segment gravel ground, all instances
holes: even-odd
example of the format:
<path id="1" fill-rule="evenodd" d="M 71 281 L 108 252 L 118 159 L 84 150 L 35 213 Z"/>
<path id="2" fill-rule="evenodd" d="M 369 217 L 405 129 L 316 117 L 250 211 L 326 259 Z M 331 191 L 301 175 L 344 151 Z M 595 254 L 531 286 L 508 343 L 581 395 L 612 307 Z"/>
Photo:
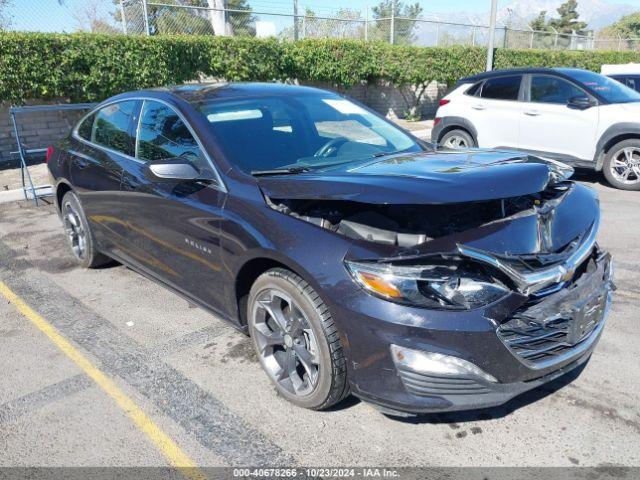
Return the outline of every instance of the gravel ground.
<path id="1" fill-rule="evenodd" d="M 602 340 L 587 367 L 572 384 L 552 384 L 520 396 L 502 407 L 474 412 L 419 417 L 407 420 L 391 419 L 352 397 L 327 413 L 299 409 L 278 397 L 257 363 L 248 339 L 219 319 L 193 307 L 169 291 L 122 266 L 91 270 L 76 269 L 65 246 L 61 224 L 52 206 L 37 207 L 21 202 L 0 205 L 0 278 L 130 397 L 198 466 L 276 465 L 353 466 L 601 466 L 640 466 L 640 389 L 638 307 L 640 289 L 640 245 L 637 240 L 640 217 L 640 196 L 634 192 L 617 191 L 599 183 L 597 176 L 583 178 L 601 194 L 604 219 L 599 243 L 614 254 L 618 288 Z M 0 380 L 0 466 L 107 466 L 111 465 L 164 466 L 168 461 L 108 396 L 7 301 L 0 296 L 0 347 L 3 373 Z"/>

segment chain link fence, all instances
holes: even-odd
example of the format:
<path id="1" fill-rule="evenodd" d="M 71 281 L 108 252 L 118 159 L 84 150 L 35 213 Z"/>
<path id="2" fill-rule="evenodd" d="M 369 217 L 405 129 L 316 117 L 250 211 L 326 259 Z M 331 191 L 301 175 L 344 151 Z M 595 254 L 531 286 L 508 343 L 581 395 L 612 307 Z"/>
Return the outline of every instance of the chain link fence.
<path id="1" fill-rule="evenodd" d="M 76 23 L 75 29 L 103 33 L 117 33 L 147 35 L 219 35 L 269 37 L 291 40 L 311 38 L 340 38 L 388 42 L 401 45 L 434 46 L 468 45 L 473 46 L 487 46 L 490 29 L 485 25 L 449 22 L 438 18 L 407 18 L 393 15 L 387 18 L 370 18 L 370 12 L 345 7 L 333 13 L 316 14 L 309 10 L 293 15 L 293 2 L 289 10 L 285 0 L 275 2 L 260 0 L 234 3 L 240 5 L 248 5 L 252 8 L 222 8 L 227 2 L 219 0 L 67 0 L 61 4 L 54 0 L 42 0 L 69 10 Z M 574 50 L 597 50 L 640 51 L 640 38 L 604 37 L 591 32 L 587 34 L 540 31 L 499 26 L 496 29 L 496 46 L 507 48 Z M 39 6 L 33 2 L 33 29 L 28 25 L 22 29 L 49 30 L 46 17 L 38 18 Z M 23 22 L 15 22 L 18 29 Z"/>

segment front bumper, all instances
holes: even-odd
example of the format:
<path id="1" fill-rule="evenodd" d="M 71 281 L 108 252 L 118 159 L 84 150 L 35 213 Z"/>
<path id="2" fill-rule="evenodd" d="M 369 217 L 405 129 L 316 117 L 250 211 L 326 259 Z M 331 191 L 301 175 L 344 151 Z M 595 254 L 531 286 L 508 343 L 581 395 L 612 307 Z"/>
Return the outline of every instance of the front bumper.
<path id="1" fill-rule="evenodd" d="M 427 413 L 477 409 L 500 405 L 523 393 L 571 372 L 587 362 L 602 333 L 611 300 L 611 262 L 608 254 L 602 254 L 593 260 L 593 265 L 569 286 L 540 298 L 532 299 L 514 308 L 508 316 L 498 321 L 488 317 L 495 308 L 479 312 L 465 312 L 459 322 L 449 316 L 447 330 L 438 318 L 427 318 L 436 312 L 422 311 L 422 321 L 404 322 L 420 310 L 414 309 L 403 315 L 395 314 L 393 323 L 370 317 L 365 321 L 372 326 L 366 329 L 347 328 L 346 334 L 350 355 L 350 380 L 353 393 L 364 400 L 376 404 L 388 412 Z M 493 382 L 484 377 L 467 373 L 456 375 L 412 370 L 393 361 L 389 344 L 425 352 L 435 352 L 469 361 L 498 381 Z"/>

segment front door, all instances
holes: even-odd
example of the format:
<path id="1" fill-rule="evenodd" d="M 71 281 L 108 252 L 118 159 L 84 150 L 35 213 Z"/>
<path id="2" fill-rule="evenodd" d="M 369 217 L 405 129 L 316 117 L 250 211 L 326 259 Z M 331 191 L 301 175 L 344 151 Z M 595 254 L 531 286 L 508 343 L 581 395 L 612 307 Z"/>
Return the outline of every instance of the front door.
<path id="1" fill-rule="evenodd" d="M 219 225 L 226 194 L 223 187 L 216 180 L 212 165 L 184 120 L 170 106 L 155 100 L 145 100 L 141 108 L 139 125 L 137 130 L 136 161 L 129 162 L 124 171 L 122 183 L 122 197 L 127 206 L 127 236 L 136 251 L 135 263 L 147 272 L 211 308 L 220 311 L 223 295 L 219 282 L 226 281 L 220 259 Z M 166 163 L 178 161 L 190 161 L 206 181 L 188 181 L 155 178 L 148 168 L 148 163 Z"/>

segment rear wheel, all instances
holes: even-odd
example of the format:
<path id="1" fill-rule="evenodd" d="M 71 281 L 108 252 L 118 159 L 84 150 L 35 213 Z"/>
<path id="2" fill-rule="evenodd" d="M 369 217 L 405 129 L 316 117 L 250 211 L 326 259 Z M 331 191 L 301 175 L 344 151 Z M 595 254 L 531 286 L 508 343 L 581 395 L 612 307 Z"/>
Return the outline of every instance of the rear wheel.
<path id="1" fill-rule="evenodd" d="M 640 190 L 640 139 L 631 139 L 620 142 L 612 147 L 606 155 L 603 167 L 603 171 L 606 178 L 609 183 L 616 188 L 626 190 Z"/>
<path id="2" fill-rule="evenodd" d="M 262 367 L 283 397 L 301 407 L 318 410 L 325 409 L 344 399 L 349 392 L 346 376 L 346 363 L 333 320 L 328 309 L 311 286 L 293 272 L 280 268 L 275 268 L 266 272 L 257 279 L 250 292 L 248 303 L 248 328 Z"/>
<path id="3" fill-rule="evenodd" d="M 440 145 L 447 148 L 458 149 L 462 149 L 471 148 L 476 146 L 475 142 L 472 137 L 467 131 L 460 129 L 456 129 L 448 132 L 441 138 Z"/>
<path id="4" fill-rule="evenodd" d="M 61 215 L 68 243 L 72 252 L 74 258 L 79 265 L 85 268 L 94 268 L 108 264 L 113 260 L 96 250 L 95 241 L 81 205 L 76 195 L 73 191 L 69 191 L 64 196 L 61 203 Z"/>

